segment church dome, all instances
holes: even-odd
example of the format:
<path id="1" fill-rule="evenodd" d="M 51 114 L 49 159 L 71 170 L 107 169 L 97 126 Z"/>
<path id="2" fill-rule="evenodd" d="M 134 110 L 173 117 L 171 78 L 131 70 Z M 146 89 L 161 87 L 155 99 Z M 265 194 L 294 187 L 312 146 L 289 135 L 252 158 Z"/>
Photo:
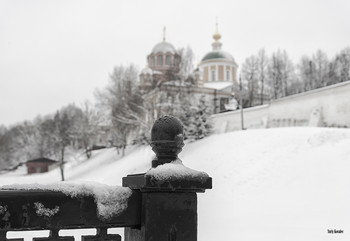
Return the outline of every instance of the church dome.
<path id="1" fill-rule="evenodd" d="M 219 40 L 221 39 L 221 35 L 218 30 L 218 23 L 216 26 L 216 31 L 213 36 L 214 40 L 212 44 L 212 50 L 206 53 L 202 59 L 199 65 L 200 69 L 199 77 L 203 83 L 218 82 L 232 83 L 232 82 L 236 81 L 236 74 L 238 65 L 236 63 L 232 55 L 228 52 L 222 50 L 222 44 Z"/>
<path id="2" fill-rule="evenodd" d="M 165 41 L 161 42 L 155 45 L 153 49 L 152 48 L 152 53 L 165 53 L 169 52 L 173 54 L 177 53 L 176 52 L 176 51 L 173 45 Z"/>
<path id="3" fill-rule="evenodd" d="M 202 62 L 208 60 L 219 59 L 228 60 L 234 62 L 234 60 L 233 56 L 229 53 L 225 51 L 219 50 L 215 50 L 208 53 L 203 57 Z"/>
<path id="4" fill-rule="evenodd" d="M 154 74 L 153 73 L 152 69 L 147 66 L 143 69 L 142 68 L 141 74 L 145 74 L 146 76 L 146 74 L 150 75 Z"/>

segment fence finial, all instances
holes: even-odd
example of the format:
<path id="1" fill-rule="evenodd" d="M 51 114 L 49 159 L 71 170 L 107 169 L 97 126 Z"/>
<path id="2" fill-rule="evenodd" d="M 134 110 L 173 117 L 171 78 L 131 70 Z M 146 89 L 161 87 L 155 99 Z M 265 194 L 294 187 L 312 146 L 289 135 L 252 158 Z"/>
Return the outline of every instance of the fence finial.
<path id="1" fill-rule="evenodd" d="M 152 167 L 156 167 L 165 163 L 169 163 L 177 159 L 177 155 L 181 152 L 182 148 L 184 145 L 184 128 L 181 122 L 176 118 L 172 116 L 164 116 L 155 121 L 151 131 L 151 145 L 152 149 L 156 154 L 156 159 L 152 161 Z"/>

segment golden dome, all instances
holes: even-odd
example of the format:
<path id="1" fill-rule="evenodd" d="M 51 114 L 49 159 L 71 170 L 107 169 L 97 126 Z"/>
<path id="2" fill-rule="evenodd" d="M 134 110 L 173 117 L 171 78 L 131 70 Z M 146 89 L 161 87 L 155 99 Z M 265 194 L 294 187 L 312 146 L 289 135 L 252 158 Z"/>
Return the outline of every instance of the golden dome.
<path id="1" fill-rule="evenodd" d="M 216 31 L 213 36 L 214 39 L 217 43 L 218 41 L 221 37 L 220 33 L 218 31 L 218 19 L 216 19 Z"/>
<path id="2" fill-rule="evenodd" d="M 220 33 L 217 31 L 215 32 L 217 33 L 214 33 L 213 37 L 216 42 L 218 42 L 218 41 L 221 37 Z"/>

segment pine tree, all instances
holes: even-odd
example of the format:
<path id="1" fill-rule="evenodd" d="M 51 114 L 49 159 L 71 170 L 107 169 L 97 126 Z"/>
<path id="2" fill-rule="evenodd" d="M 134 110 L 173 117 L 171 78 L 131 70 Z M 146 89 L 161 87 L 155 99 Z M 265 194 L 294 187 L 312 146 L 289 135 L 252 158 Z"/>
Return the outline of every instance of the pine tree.
<path id="1" fill-rule="evenodd" d="M 204 96 L 202 96 L 199 101 L 198 105 L 196 107 L 192 108 L 187 105 L 186 110 L 184 113 L 185 116 L 182 119 L 184 120 L 183 123 L 185 127 L 186 138 L 191 141 L 202 139 L 205 137 L 210 135 L 212 131 L 212 125 L 210 119 L 210 112 L 211 114 L 210 108 L 207 103 Z"/>

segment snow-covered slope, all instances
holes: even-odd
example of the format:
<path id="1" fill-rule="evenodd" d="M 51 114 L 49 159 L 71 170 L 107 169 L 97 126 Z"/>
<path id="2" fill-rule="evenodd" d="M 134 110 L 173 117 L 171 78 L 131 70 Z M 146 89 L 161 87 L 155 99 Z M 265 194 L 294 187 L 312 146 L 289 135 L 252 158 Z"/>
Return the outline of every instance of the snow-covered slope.
<path id="1" fill-rule="evenodd" d="M 212 136 L 185 146 L 180 156 L 185 166 L 206 172 L 213 177 L 213 189 L 199 195 L 199 241 L 220 240 L 252 240 L 287 241 L 292 240 L 303 241 L 350 240 L 350 129 L 299 128 L 280 128 L 274 129 L 240 131 Z M 150 167 L 153 154 L 149 147 L 140 147 L 129 150 L 129 154 L 123 158 L 112 149 L 96 152 L 91 160 L 73 163 L 67 167 L 66 176 L 69 181 L 95 181 L 111 185 L 120 185 L 122 177 L 131 173 L 146 172 Z M 27 176 L 24 169 L 0 176 L 0 184 L 37 182 L 46 183 L 60 180 L 59 171 L 56 170 L 46 174 Z M 328 230 L 344 230 L 342 234 L 330 234 Z"/>
<path id="2" fill-rule="evenodd" d="M 258 240 L 309 241 L 350 240 L 350 130 L 330 129 L 288 128 L 258 130 L 230 133 L 211 137 L 193 144 L 184 153 L 183 160 L 192 167 L 208 172 L 213 178 L 213 190 L 207 191 L 206 195 L 200 195 L 199 204 L 199 240 L 218 240 L 218 237 L 234 240 Z M 327 230 L 342 229 L 344 234 L 329 234 Z"/>

